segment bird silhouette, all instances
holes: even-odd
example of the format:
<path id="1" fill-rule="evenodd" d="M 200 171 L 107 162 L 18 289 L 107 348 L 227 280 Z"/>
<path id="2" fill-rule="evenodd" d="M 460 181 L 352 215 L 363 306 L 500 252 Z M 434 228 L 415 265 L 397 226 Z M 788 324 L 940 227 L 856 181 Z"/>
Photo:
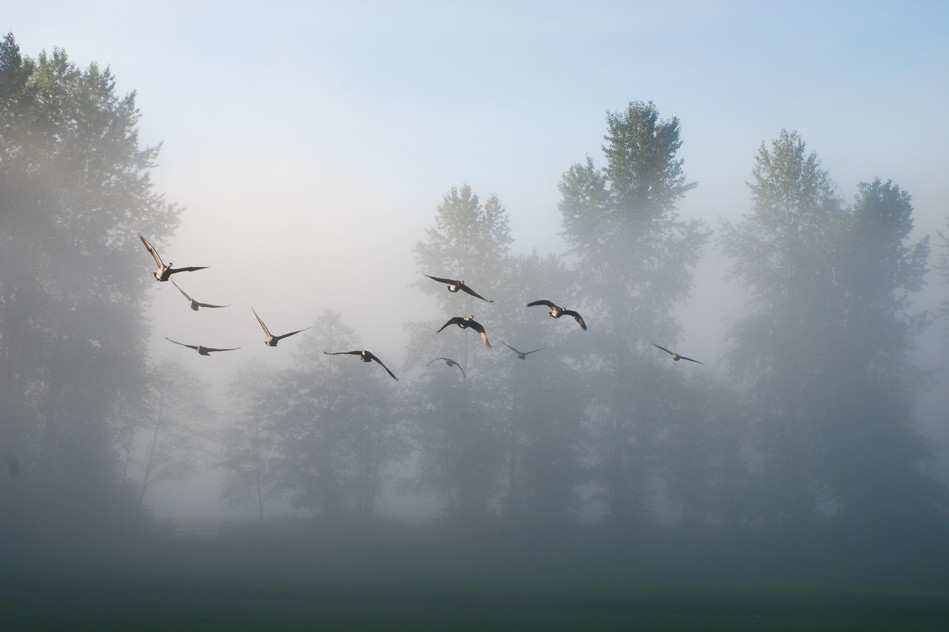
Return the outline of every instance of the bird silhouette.
<path id="1" fill-rule="evenodd" d="M 519 359 L 524 360 L 529 355 L 538 351 L 545 349 L 545 347 L 526 352 L 522 352 L 513 347 L 502 340 L 502 344 L 503 344 L 513 351 L 514 351 L 518 358 Z"/>
<path id="2" fill-rule="evenodd" d="M 493 304 L 493 300 L 486 299 L 471 288 L 462 280 L 458 280 L 436 277 L 426 274 L 427 277 L 438 282 L 446 284 L 449 292 L 458 292 L 459 290 L 480 299 Z"/>
<path id="3" fill-rule="evenodd" d="M 194 299 L 181 288 L 177 284 L 174 279 L 170 279 L 172 283 L 185 298 L 189 301 L 190 307 L 192 310 L 197 311 L 200 307 L 211 308 L 223 308 L 229 305 L 216 305 L 199 302 Z"/>
<path id="4" fill-rule="evenodd" d="M 429 366 L 433 363 L 439 360 L 444 361 L 448 367 L 456 366 L 461 372 L 464 378 L 466 376 L 464 370 L 458 362 L 449 358 L 445 357 L 439 357 L 432 360 L 428 363 Z"/>
<path id="5" fill-rule="evenodd" d="M 673 361 L 686 360 L 701 364 L 704 364 L 697 360 L 693 359 L 689 357 L 683 356 L 677 353 L 667 349 L 654 343 L 650 343 L 654 346 L 670 355 Z"/>
<path id="6" fill-rule="evenodd" d="M 195 271 L 208 268 L 205 266 L 198 266 L 174 268 L 172 262 L 164 264 L 158 252 L 140 232 L 139 237 L 153 258 L 158 269 L 153 274 L 157 281 L 163 282 L 169 280 L 170 276 L 174 273 Z"/>
<path id="7" fill-rule="evenodd" d="M 384 368 L 391 377 L 397 381 L 398 379 L 384 364 L 378 357 L 368 350 L 352 350 L 354 351 L 334 352 L 330 352 L 324 351 L 324 354 L 329 355 L 358 355 L 363 362 L 369 362 L 374 361 Z"/>
<path id="8" fill-rule="evenodd" d="M 563 308 L 548 300 L 537 300 L 527 304 L 528 307 L 542 305 L 549 307 L 549 315 L 554 318 L 559 318 L 564 315 L 573 317 L 584 331 L 587 327 L 581 315 L 576 311 Z"/>
<path id="9" fill-rule="evenodd" d="M 209 356 L 213 352 L 231 351 L 240 349 L 240 347 L 236 348 L 215 348 L 205 347 L 202 345 L 192 345 L 179 342 L 166 337 L 167 340 L 176 344 L 196 350 L 200 356 Z"/>
<path id="10" fill-rule="evenodd" d="M 474 319 L 473 315 L 461 317 L 461 316 L 450 318 L 436 333 L 440 333 L 444 329 L 450 325 L 455 324 L 460 328 L 465 329 L 469 327 L 479 333 L 483 342 L 487 348 L 491 348 L 491 344 L 483 326 Z"/>
<path id="11" fill-rule="evenodd" d="M 309 329 L 309 327 L 277 336 L 272 335 L 269 329 L 253 308 L 252 309 L 253 312 L 265 334 L 265 345 L 272 347 L 276 347 L 279 341 L 283 339 Z"/>

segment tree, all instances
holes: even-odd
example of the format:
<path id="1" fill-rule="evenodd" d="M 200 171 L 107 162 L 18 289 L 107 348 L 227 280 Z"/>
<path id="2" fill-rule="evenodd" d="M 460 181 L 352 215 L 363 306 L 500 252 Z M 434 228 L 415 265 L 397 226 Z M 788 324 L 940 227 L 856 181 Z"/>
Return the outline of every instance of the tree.
<path id="1" fill-rule="evenodd" d="M 506 211 L 494 195 L 483 204 L 468 185 L 459 188 L 453 187 L 444 197 L 437 210 L 434 227 L 427 230 L 427 240 L 415 246 L 420 272 L 419 288 L 437 300 L 439 316 L 431 321 L 410 325 L 409 361 L 424 365 L 435 357 L 447 357 L 458 361 L 469 377 L 461 380 L 457 372 L 435 371 L 434 365 L 422 375 L 420 385 L 407 394 L 406 410 L 416 443 L 420 468 L 417 480 L 418 488 L 443 496 L 449 515 L 468 519 L 485 514 L 492 499 L 496 498 L 499 484 L 498 467 L 502 461 L 500 417 L 503 405 L 495 396 L 499 382 L 490 359 L 495 350 L 488 350 L 473 332 L 452 327 L 439 334 L 434 333 L 451 317 L 472 314 L 478 316 L 494 345 L 498 344 L 495 328 L 501 320 L 498 316 L 499 301 L 491 304 L 461 292 L 451 293 L 422 274 L 465 280 L 479 293 L 492 300 L 509 275 L 508 251 L 511 240 Z"/>
<path id="2" fill-rule="evenodd" d="M 151 373 L 149 381 L 152 387 L 148 395 L 146 410 L 149 416 L 141 425 L 144 441 L 144 456 L 141 469 L 141 482 L 139 486 L 139 505 L 143 504 L 147 491 L 160 482 L 168 480 L 180 480 L 194 468 L 203 440 L 207 437 L 209 429 L 206 425 L 211 416 L 211 410 L 206 399 L 207 385 L 177 362 L 166 361 L 159 364 Z"/>
<path id="3" fill-rule="evenodd" d="M 359 349 L 355 331 L 345 326 L 338 312 L 327 311 L 314 322 L 311 333 L 301 339 L 294 367 L 277 374 L 263 394 L 270 417 L 268 424 L 276 452 L 273 462 L 276 492 L 287 494 L 294 505 L 309 509 L 325 517 L 336 518 L 350 511 L 366 516 L 372 513 L 384 479 L 384 468 L 399 452 L 401 445 L 397 413 L 393 410 L 392 379 L 377 363 L 364 364 L 357 356 L 328 356 L 323 353 Z"/>
<path id="4" fill-rule="evenodd" d="M 680 333 L 670 310 L 687 297 L 691 287 L 691 269 L 696 263 L 708 235 L 699 221 L 680 221 L 676 209 L 677 202 L 696 185 L 686 181 L 677 153 L 681 145 L 678 119 L 662 121 L 653 103 L 631 103 L 625 111 L 607 114 L 606 166 L 597 170 L 589 157 L 585 164 L 575 164 L 565 173 L 560 186 L 564 236 L 577 262 L 573 300 L 582 299 L 590 321 L 591 354 L 588 368 L 593 371 L 590 409 L 595 430 L 593 438 L 598 461 L 595 471 L 602 486 L 610 517 L 620 525 L 647 515 L 650 486 L 658 471 L 654 457 L 660 421 L 669 412 L 660 396 L 665 387 L 653 381 L 656 356 L 648 341 L 661 340 L 673 343 Z"/>
<path id="5" fill-rule="evenodd" d="M 106 512 L 120 477 L 109 418 L 121 392 L 134 393 L 144 381 L 144 352 L 148 330 L 144 313 L 147 275 L 142 274 L 136 233 L 141 230 L 160 240 L 177 225 L 179 210 L 153 191 L 149 176 L 160 148 L 139 146 L 137 127 L 139 119 L 134 93 L 118 97 L 112 73 L 94 63 L 80 71 L 59 48 L 32 59 L 22 57 L 12 34 L 0 42 L 0 442 L 17 451 L 39 489 L 34 493 L 68 514 Z M 82 507 L 70 506 L 82 498 Z"/>
<path id="6" fill-rule="evenodd" d="M 819 503 L 827 498 L 827 490 L 817 474 L 820 428 L 827 414 L 816 395 L 828 377 L 822 370 L 840 318 L 833 283 L 841 267 L 836 246 L 845 217 L 834 185 L 815 154 L 806 152 L 806 145 L 797 133 L 783 130 L 769 148 L 762 142 L 752 174 L 753 211 L 737 226 L 724 222 L 722 240 L 724 253 L 734 259 L 732 276 L 752 293 L 750 309 L 736 324 L 731 336 L 735 344 L 731 358 L 736 369 L 753 380 L 759 421 L 761 460 L 768 465 L 761 494 L 763 517 L 773 521 L 798 521 L 813 517 Z"/>
<path id="7" fill-rule="evenodd" d="M 235 408 L 230 422 L 220 433 L 223 452 L 220 462 L 226 476 L 220 496 L 231 506 L 253 505 L 259 521 L 264 519 L 265 513 L 265 500 L 275 495 L 273 465 L 275 454 L 275 444 L 272 421 L 268 414 L 269 410 L 267 394 L 273 390 L 273 375 L 269 370 L 258 367 L 251 367 L 240 372 L 231 382 L 228 395 Z"/>

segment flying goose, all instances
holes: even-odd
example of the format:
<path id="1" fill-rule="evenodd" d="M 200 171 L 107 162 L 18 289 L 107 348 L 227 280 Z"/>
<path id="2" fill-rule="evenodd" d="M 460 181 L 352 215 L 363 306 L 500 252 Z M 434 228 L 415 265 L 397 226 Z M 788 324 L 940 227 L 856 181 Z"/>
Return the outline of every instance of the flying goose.
<path id="1" fill-rule="evenodd" d="M 697 360 L 676 353 L 654 343 L 650 343 L 654 346 L 670 355 L 673 361 L 686 360 L 701 364 L 704 364 Z"/>
<path id="2" fill-rule="evenodd" d="M 459 363 L 449 358 L 445 357 L 439 357 L 434 359 L 428 363 L 429 366 L 433 363 L 439 360 L 444 360 L 448 367 L 457 366 L 462 373 L 463 377 L 466 377 L 464 370 Z"/>
<path id="3" fill-rule="evenodd" d="M 171 262 L 165 265 L 156 249 L 152 246 L 145 236 L 139 233 L 139 237 L 153 258 L 158 269 L 153 274 L 157 281 L 163 282 L 169 280 L 171 275 L 179 272 L 194 271 L 206 268 L 208 266 L 198 266 L 177 268 L 173 268 Z"/>
<path id="4" fill-rule="evenodd" d="M 545 349 L 545 347 L 526 352 L 522 352 L 509 345 L 502 340 L 502 344 L 503 344 L 513 351 L 514 351 L 518 358 L 519 359 L 524 360 L 529 355 L 538 351 Z"/>
<path id="5" fill-rule="evenodd" d="M 252 309 L 253 312 L 265 334 L 265 345 L 272 347 L 276 347 L 279 341 L 285 338 L 309 329 L 310 327 L 277 336 L 273 336 L 266 325 L 253 308 Z"/>
<path id="6" fill-rule="evenodd" d="M 363 362 L 369 362 L 374 361 L 381 365 L 388 373 L 392 378 L 398 381 L 398 379 L 384 364 L 380 359 L 368 350 L 352 350 L 354 351 L 338 352 L 328 352 L 324 351 L 324 354 L 329 355 L 344 355 L 342 354 L 358 355 Z"/>
<path id="7" fill-rule="evenodd" d="M 178 290 L 189 302 L 191 310 L 198 311 L 199 307 L 212 308 L 220 308 L 227 307 L 227 305 L 216 305 L 199 302 L 194 299 L 182 289 L 177 284 L 172 278 L 171 281 L 172 283 Z"/>
<path id="8" fill-rule="evenodd" d="M 559 318 L 565 315 L 574 317 L 577 322 L 583 330 L 588 329 L 581 315 L 576 311 L 565 309 L 548 300 L 537 300 L 527 304 L 528 307 L 532 306 L 543 305 L 549 307 L 549 315 L 554 318 Z"/>
<path id="9" fill-rule="evenodd" d="M 236 348 L 211 348 L 200 345 L 191 345 L 178 342 L 166 337 L 167 340 L 176 344 L 196 350 L 200 356 L 209 356 L 213 352 L 218 352 L 236 350 L 240 349 L 240 347 Z"/>
<path id="10" fill-rule="evenodd" d="M 476 331 L 480 334 L 482 340 L 487 348 L 492 347 L 483 326 L 475 320 L 473 315 L 461 317 L 461 316 L 450 318 L 436 333 L 440 333 L 444 329 L 450 325 L 455 324 L 460 328 L 464 329 L 469 327 Z"/>
<path id="11" fill-rule="evenodd" d="M 426 274 L 425 276 L 438 282 L 447 284 L 447 289 L 451 292 L 457 292 L 460 290 L 475 297 L 493 304 L 493 300 L 486 299 L 468 286 L 467 286 L 463 280 L 456 280 L 431 276 Z"/>

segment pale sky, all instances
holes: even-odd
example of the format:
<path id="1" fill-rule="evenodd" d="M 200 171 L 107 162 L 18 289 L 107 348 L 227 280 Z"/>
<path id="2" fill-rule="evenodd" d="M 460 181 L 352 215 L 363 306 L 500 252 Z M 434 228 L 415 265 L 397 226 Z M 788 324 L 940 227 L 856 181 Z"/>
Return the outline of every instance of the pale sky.
<path id="1" fill-rule="evenodd" d="M 949 209 L 949 13 L 948 2 L 596 2 L 159 2 L 5 1 L 0 30 L 13 33 L 25 56 L 60 46 L 80 67 L 94 61 L 112 68 L 120 94 L 136 90 L 142 143 L 164 143 L 154 182 L 167 198 L 187 208 L 180 228 L 162 254 L 179 265 L 209 265 L 210 269 L 178 280 L 196 299 L 234 306 L 201 318 L 184 308 L 170 283 L 154 290 L 156 350 L 198 369 L 210 361 L 163 342 L 163 336 L 213 346 L 242 346 L 247 353 L 211 358 L 222 367 L 277 356 L 264 346 L 249 306 L 254 305 L 275 332 L 307 327 L 326 308 L 338 309 L 368 347 L 384 358 L 400 358 L 403 344 L 401 322 L 432 318 L 429 304 L 412 285 L 418 277 L 412 249 L 425 235 L 444 192 L 468 182 L 483 200 L 496 193 L 510 215 L 515 252 L 561 252 L 558 184 L 564 171 L 589 156 L 601 167 L 606 112 L 623 110 L 630 101 L 653 101 L 663 118 L 680 118 L 685 176 L 699 185 L 680 205 L 683 217 L 700 217 L 717 230 L 720 218 L 736 219 L 751 209 L 747 186 L 756 152 L 785 128 L 798 131 L 850 201 L 858 182 L 889 178 L 912 194 L 920 236 L 944 228 Z M 718 299 L 732 295 L 722 278 L 713 241 L 682 319 L 689 354 L 709 358 L 721 350 L 722 319 L 740 310 Z M 151 262 L 143 249 L 143 274 Z"/>

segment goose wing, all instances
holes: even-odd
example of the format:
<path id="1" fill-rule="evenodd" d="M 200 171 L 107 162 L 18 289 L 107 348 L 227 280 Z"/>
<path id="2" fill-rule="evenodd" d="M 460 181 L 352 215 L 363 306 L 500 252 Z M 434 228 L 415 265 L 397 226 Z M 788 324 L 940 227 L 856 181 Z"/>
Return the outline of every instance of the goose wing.
<path id="1" fill-rule="evenodd" d="M 558 306 L 556 304 L 548 300 L 538 300 L 527 303 L 527 307 L 534 306 L 543 305 L 549 308 L 553 308 Z"/>
<path id="2" fill-rule="evenodd" d="M 164 268 L 163 262 L 159 254 L 155 248 L 151 244 L 143 234 L 139 233 L 139 237 L 145 246 L 148 252 L 150 253 L 159 269 Z"/>
<path id="3" fill-rule="evenodd" d="M 657 344 L 653 343 L 650 343 L 654 346 L 672 356 L 676 355 L 675 353 Z"/>
<path id="4" fill-rule="evenodd" d="M 166 341 L 167 340 L 175 344 L 186 347 L 195 350 L 199 349 L 197 345 L 191 345 L 179 342 L 166 337 Z"/>
<path id="5" fill-rule="evenodd" d="M 468 294 L 485 301 L 493 304 L 493 300 L 486 299 L 464 283 L 461 283 L 459 286 L 461 290 Z"/>
<path id="6" fill-rule="evenodd" d="M 515 348 L 508 344 L 504 341 L 502 339 L 502 344 L 504 345 L 513 351 L 517 354 L 521 354 L 521 352 Z"/>
<path id="7" fill-rule="evenodd" d="M 187 272 L 205 269 L 208 267 L 206 266 L 190 266 L 186 267 L 169 268 L 169 274 L 173 274 L 181 272 Z"/>
<path id="8" fill-rule="evenodd" d="M 171 279 L 171 282 L 178 290 L 189 302 L 193 301 L 192 297 L 186 293 L 183 289 L 178 286 L 174 279 Z M 199 305 L 203 305 L 201 304 L 199 303 Z"/>
<path id="9" fill-rule="evenodd" d="M 262 328 L 267 337 L 270 338 L 273 336 L 266 325 L 253 308 L 251 308 L 258 322 Z"/>
<path id="10" fill-rule="evenodd" d="M 398 379 L 384 364 L 379 358 L 370 352 L 368 352 L 371 360 L 373 360 L 382 366 L 392 378 L 398 381 Z"/>
<path id="11" fill-rule="evenodd" d="M 546 348 L 540 348 L 531 351 L 525 352 L 524 353 L 525 356 L 539 351 L 544 349 Z"/>
<path id="12" fill-rule="evenodd" d="M 472 319 L 468 321 L 468 326 L 476 331 L 480 334 L 482 340 L 487 348 L 491 348 L 491 344 L 483 326 L 483 325 Z"/>
<path id="13" fill-rule="evenodd" d="M 211 352 L 219 352 L 236 350 L 240 349 L 240 347 L 236 348 L 214 348 L 204 347 L 205 351 L 210 353 Z"/>
<path id="14" fill-rule="evenodd" d="M 685 356 L 679 355 L 680 360 L 686 360 L 691 361 L 695 363 L 701 364 L 705 364 L 702 362 Z"/>
<path id="15" fill-rule="evenodd" d="M 457 324 L 463 321 L 463 317 L 456 316 L 448 320 L 436 333 L 440 332 L 447 327 L 453 324 Z"/>
<path id="16" fill-rule="evenodd" d="M 441 283 L 450 284 L 456 284 L 460 282 L 454 279 L 442 278 L 433 276 L 425 274 L 425 276 L 431 279 Z"/>
<path id="17" fill-rule="evenodd" d="M 361 355 L 361 351 L 359 350 L 353 350 L 355 351 L 334 352 L 330 352 L 324 351 L 324 354 L 329 355 L 342 355 L 346 354 L 353 355 Z"/>
<path id="18" fill-rule="evenodd" d="M 278 336 L 274 336 L 274 340 L 278 341 L 306 330 L 310 329 L 310 327 L 309 327 L 291 332 Z"/>
<path id="19" fill-rule="evenodd" d="M 561 312 L 565 315 L 568 315 L 574 317 L 576 321 L 580 326 L 584 330 L 588 329 L 581 315 L 577 312 L 573 310 L 564 310 Z"/>
<path id="20" fill-rule="evenodd" d="M 199 302 L 196 303 L 201 307 L 210 308 L 222 308 L 230 306 L 228 305 L 218 305 L 210 304 Z"/>

